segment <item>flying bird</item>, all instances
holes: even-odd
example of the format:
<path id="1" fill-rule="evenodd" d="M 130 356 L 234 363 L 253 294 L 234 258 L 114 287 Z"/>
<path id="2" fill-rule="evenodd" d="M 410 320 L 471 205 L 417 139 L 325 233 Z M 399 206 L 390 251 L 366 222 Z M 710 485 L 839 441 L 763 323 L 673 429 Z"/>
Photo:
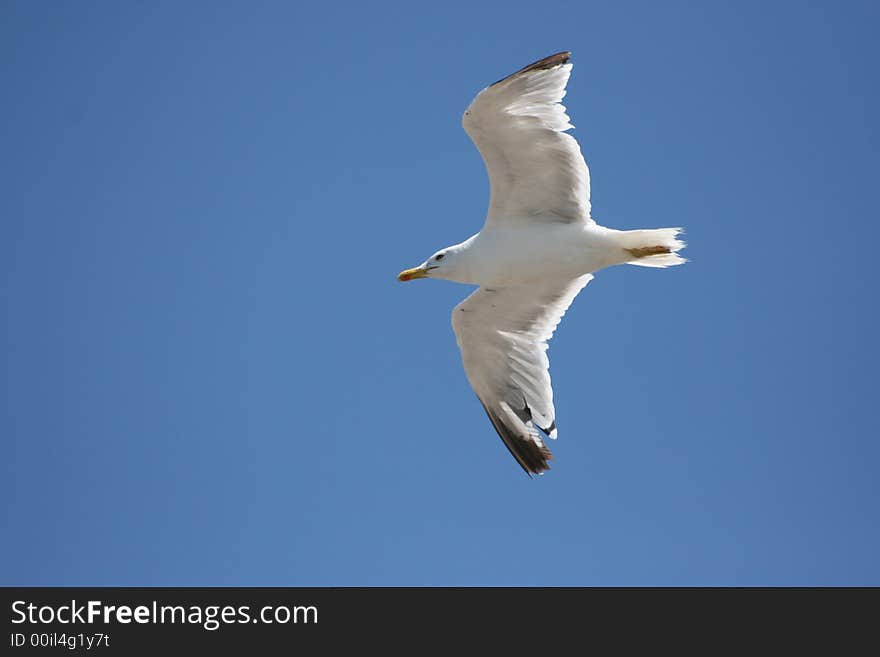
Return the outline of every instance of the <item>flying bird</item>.
<path id="1" fill-rule="evenodd" d="M 480 91 L 462 116 L 462 125 L 482 156 L 490 181 L 491 191 L 487 216 L 480 232 L 459 243 L 439 250 L 419 266 L 400 272 L 399 281 L 433 277 L 480 287 L 452 310 L 452 324 L 467 378 L 499 436 L 519 464 L 530 476 L 547 471 L 552 456 L 541 435 L 556 439 L 557 431 L 547 351 L 548 343 L 566 310 L 597 271 L 614 265 L 627 264 L 662 268 L 686 262 L 677 252 L 686 246 L 678 237 L 681 227 L 622 231 L 600 226 L 591 216 L 589 171 L 575 138 L 566 132 L 573 127 L 562 103 L 571 71 L 570 52 L 556 53 L 529 65 Z"/>

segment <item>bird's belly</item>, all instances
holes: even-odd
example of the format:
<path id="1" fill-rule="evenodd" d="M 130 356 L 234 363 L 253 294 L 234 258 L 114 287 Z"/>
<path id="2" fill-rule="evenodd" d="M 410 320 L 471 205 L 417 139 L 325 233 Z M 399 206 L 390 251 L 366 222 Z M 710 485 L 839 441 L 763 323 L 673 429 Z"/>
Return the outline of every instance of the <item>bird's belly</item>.
<path id="1" fill-rule="evenodd" d="M 528 226 L 513 228 L 481 237 L 488 238 L 478 246 L 484 255 L 477 260 L 480 264 L 474 271 L 474 283 L 499 286 L 535 283 L 551 280 L 570 280 L 603 267 L 607 264 L 609 246 L 603 236 L 584 224 L 559 223 L 534 227 Z"/>

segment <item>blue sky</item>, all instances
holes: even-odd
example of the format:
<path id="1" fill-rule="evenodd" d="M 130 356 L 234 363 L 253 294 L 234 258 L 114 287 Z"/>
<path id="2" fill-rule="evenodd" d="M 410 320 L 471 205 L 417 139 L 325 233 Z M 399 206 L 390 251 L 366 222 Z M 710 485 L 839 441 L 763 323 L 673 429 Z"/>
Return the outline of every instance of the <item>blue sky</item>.
<path id="1" fill-rule="evenodd" d="M 880 585 L 877 400 L 878 86 L 877 4 L 856 2 L 560 3 L 539 11 L 533 2 L 403 3 L 12 2 L 0 6 L 0 165 L 4 187 L 0 200 L 0 405 L 2 525 L 0 584 L 29 585 Z M 667 271 L 622 266 L 601 272 L 575 301 L 549 348 L 559 428 L 552 471 L 531 481 L 508 455 L 467 384 L 449 323 L 450 310 L 470 289 L 444 281 L 395 282 L 397 272 L 480 230 L 489 194 L 481 159 L 460 126 L 460 115 L 479 89 L 539 57 L 571 49 L 574 67 L 566 102 L 592 174 L 594 217 L 613 228 L 685 226 L 690 264 Z"/>

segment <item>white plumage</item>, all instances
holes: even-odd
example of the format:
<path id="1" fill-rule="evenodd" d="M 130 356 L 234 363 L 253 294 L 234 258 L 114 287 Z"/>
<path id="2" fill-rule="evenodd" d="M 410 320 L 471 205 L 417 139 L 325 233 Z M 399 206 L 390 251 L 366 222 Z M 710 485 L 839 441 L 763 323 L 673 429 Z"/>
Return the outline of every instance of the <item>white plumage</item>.
<path id="1" fill-rule="evenodd" d="M 483 90 L 477 96 L 463 115 L 463 127 L 482 155 L 490 178 L 491 192 L 487 224 L 510 222 L 513 218 L 531 218 L 551 213 L 574 221 L 590 217 L 590 185 L 589 172 L 576 140 L 564 131 L 573 127 L 561 101 L 566 93 L 566 85 L 572 67 L 572 63 L 560 63 L 550 70 L 533 69 L 529 67 Z"/>
<path id="2" fill-rule="evenodd" d="M 677 253 L 685 245 L 676 238 L 679 228 L 620 231 L 600 226 L 590 216 L 590 174 L 577 143 L 565 130 L 572 128 L 562 101 L 572 66 L 568 51 L 547 57 L 482 90 L 464 113 L 462 125 L 481 153 L 490 178 L 491 196 L 486 220 L 481 232 L 460 243 L 441 250 L 417 267 L 401 272 L 398 279 L 439 278 L 481 286 L 453 310 L 452 322 L 466 375 L 500 437 L 526 473 L 540 473 L 549 468 L 547 461 L 552 457 L 541 436 L 556 437 L 557 431 L 546 345 L 572 301 L 600 268 L 626 263 L 663 268 L 685 262 Z"/>

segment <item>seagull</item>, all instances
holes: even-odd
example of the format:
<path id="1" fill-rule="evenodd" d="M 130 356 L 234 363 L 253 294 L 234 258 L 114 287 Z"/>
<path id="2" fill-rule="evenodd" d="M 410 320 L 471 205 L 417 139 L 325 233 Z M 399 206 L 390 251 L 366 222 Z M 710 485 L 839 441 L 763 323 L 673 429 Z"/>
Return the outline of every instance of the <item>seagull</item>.
<path id="1" fill-rule="evenodd" d="M 568 50 L 551 55 L 527 66 L 480 91 L 464 113 L 461 123 L 483 158 L 491 188 L 488 212 L 481 231 L 460 243 L 439 250 L 420 265 L 400 272 L 398 281 L 433 278 L 480 286 L 452 310 L 452 324 L 466 376 L 500 438 L 527 475 L 543 474 L 553 457 L 541 436 L 558 437 L 547 353 L 548 342 L 573 300 L 599 270 L 622 263 L 662 268 L 686 262 L 677 252 L 686 246 L 677 237 L 682 227 L 621 231 L 599 225 L 591 216 L 589 171 L 575 138 L 565 131 L 573 128 L 562 102 L 572 67 Z"/>

